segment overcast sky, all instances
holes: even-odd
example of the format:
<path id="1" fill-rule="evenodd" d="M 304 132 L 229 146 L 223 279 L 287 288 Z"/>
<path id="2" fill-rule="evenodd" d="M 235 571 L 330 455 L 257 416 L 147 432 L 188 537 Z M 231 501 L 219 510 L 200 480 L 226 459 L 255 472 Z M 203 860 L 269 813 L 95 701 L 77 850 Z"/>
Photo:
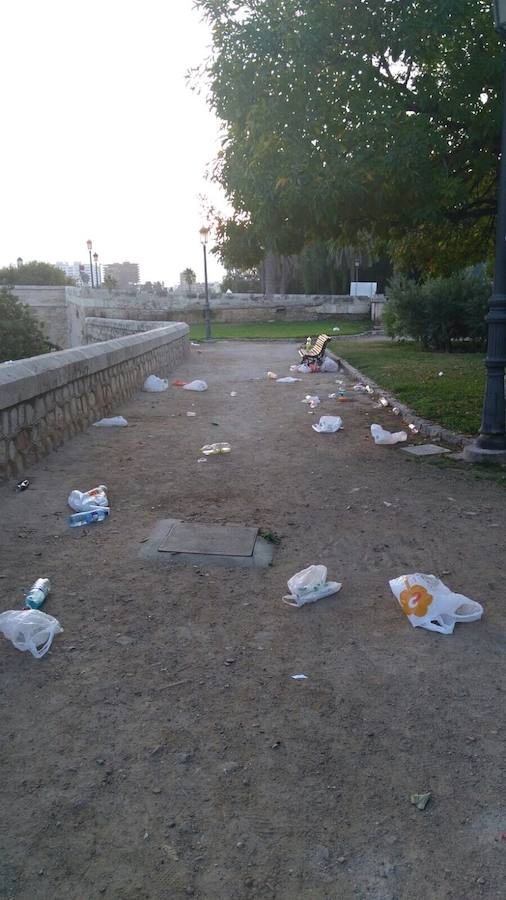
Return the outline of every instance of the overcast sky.
<path id="1" fill-rule="evenodd" d="M 0 3 L 2 46 L 0 61 L 3 130 L 0 175 L 0 265 L 13 264 L 19 255 L 24 259 L 86 261 L 86 240 L 90 237 L 102 263 L 127 260 L 139 262 L 142 280 L 163 280 L 168 284 L 177 283 L 180 271 L 189 266 L 203 279 L 202 253 L 198 232 L 202 222 L 198 195 L 203 193 L 224 209 L 220 191 L 204 178 L 219 145 L 219 126 L 203 99 L 191 92 L 184 79 L 188 68 L 200 64 L 208 52 L 210 34 L 190 0 L 19 0 Z M 209 275 L 211 281 L 222 276 L 220 268 L 211 256 Z"/>

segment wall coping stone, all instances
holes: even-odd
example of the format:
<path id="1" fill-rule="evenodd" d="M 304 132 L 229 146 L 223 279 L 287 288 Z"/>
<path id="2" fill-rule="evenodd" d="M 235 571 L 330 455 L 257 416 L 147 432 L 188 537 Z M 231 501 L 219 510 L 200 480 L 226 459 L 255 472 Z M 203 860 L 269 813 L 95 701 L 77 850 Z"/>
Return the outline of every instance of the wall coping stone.
<path id="1" fill-rule="evenodd" d="M 0 409 L 5 409 L 55 389 L 77 379 L 82 378 L 146 353 L 166 343 L 188 335 L 190 327 L 182 322 L 174 322 L 158 326 L 151 330 L 76 348 L 45 354 L 8 363 L 0 364 Z"/>

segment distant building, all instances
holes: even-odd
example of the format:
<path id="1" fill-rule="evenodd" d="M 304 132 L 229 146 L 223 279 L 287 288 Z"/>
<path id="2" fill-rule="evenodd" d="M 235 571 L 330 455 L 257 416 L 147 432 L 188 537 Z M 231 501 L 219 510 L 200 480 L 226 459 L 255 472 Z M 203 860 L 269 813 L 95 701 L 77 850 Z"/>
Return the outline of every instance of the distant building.
<path id="1" fill-rule="evenodd" d="M 103 266 L 104 280 L 108 274 L 115 279 L 117 288 L 122 289 L 126 289 L 132 285 L 136 285 L 140 282 L 139 267 L 138 263 L 131 263 L 127 261 L 126 262 L 109 264 Z"/>
<path id="2" fill-rule="evenodd" d="M 90 270 L 89 262 L 83 263 L 76 261 L 72 263 L 58 261 L 54 265 L 64 272 L 68 277 L 72 278 L 77 286 L 91 285 Z M 101 270 L 101 265 L 97 263 L 97 268 L 93 263 L 93 282 L 95 283 L 98 272 L 98 284 L 101 284 L 102 279 Z"/>

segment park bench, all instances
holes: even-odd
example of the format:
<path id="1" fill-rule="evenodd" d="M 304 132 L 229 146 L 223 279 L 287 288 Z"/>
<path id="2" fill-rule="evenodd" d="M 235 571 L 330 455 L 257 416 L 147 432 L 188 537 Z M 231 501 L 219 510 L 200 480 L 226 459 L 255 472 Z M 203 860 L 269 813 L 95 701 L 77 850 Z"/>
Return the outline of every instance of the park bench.
<path id="1" fill-rule="evenodd" d="M 298 351 L 301 358 L 302 362 L 307 364 L 316 363 L 318 366 L 322 364 L 327 345 L 332 338 L 325 334 L 320 334 L 314 343 L 310 348 L 302 347 Z"/>

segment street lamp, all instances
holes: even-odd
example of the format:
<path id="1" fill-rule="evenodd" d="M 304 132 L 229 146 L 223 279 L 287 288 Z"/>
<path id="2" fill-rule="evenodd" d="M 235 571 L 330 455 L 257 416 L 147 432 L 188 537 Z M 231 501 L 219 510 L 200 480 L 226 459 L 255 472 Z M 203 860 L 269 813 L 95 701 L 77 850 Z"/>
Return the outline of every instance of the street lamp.
<path id="1" fill-rule="evenodd" d="M 17 268 L 19 269 L 23 264 L 23 259 L 19 256 L 17 259 Z"/>
<path id="2" fill-rule="evenodd" d="M 93 270 L 92 261 L 92 242 L 93 241 L 89 240 L 87 242 L 87 246 L 89 254 L 89 259 L 91 287 L 93 288 L 94 286 Z"/>
<path id="3" fill-rule="evenodd" d="M 203 226 L 199 231 L 201 243 L 203 247 L 204 265 L 205 295 L 204 324 L 205 322 L 205 340 L 209 340 L 211 337 L 211 315 L 209 299 L 207 264 L 207 253 L 206 249 L 210 228 Z"/>
<path id="4" fill-rule="evenodd" d="M 360 263 L 360 259 L 359 258 L 355 258 L 355 296 L 357 296 L 358 290 L 358 276 Z"/>
<path id="5" fill-rule="evenodd" d="M 98 266 L 98 254 L 96 251 L 93 255 L 93 259 L 95 264 L 95 285 L 98 289 L 99 285 Z"/>
<path id="6" fill-rule="evenodd" d="M 506 92 L 506 66 L 503 81 L 503 113 L 496 229 L 495 266 L 493 292 L 489 302 L 489 311 L 486 317 L 488 326 L 486 366 L 486 384 L 480 433 L 476 441 L 464 448 L 464 456 L 467 461 L 472 462 L 494 461 L 500 463 L 506 463 L 506 430 L 505 407 L 504 373 L 506 362 L 506 108 L 505 104 Z M 495 28 L 501 34 L 506 36 L 506 0 L 494 0 L 494 10 Z"/>

